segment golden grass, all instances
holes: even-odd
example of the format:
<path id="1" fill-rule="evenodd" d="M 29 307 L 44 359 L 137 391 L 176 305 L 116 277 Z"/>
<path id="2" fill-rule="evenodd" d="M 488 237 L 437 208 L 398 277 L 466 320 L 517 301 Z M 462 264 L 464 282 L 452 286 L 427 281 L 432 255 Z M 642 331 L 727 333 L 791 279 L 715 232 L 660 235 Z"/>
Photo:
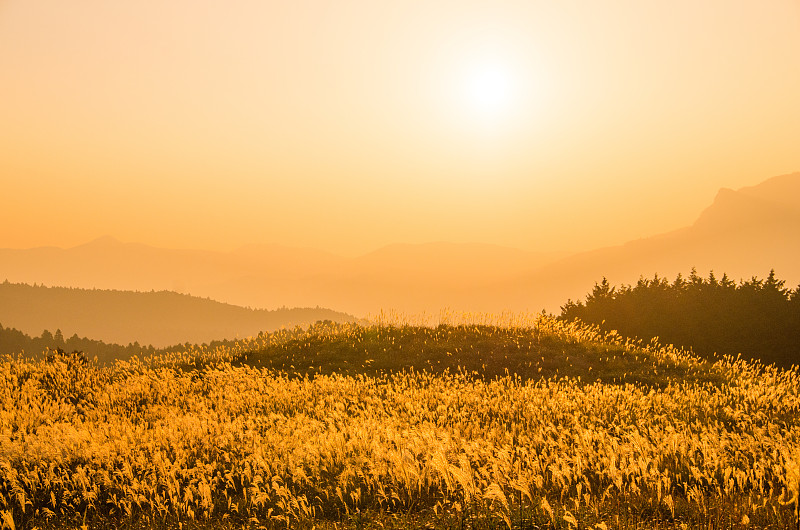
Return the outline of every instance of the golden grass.
<path id="1" fill-rule="evenodd" d="M 324 336 L 352 338 L 354 351 L 365 330 L 379 331 L 388 342 L 398 322 L 381 322 L 366 328 L 355 325 L 331 325 L 261 336 L 228 349 L 196 350 L 99 367 L 63 357 L 47 362 L 4 356 L 0 366 L 0 528 L 44 525 L 49 519 L 89 525 L 146 521 L 156 525 L 174 521 L 233 521 L 242 526 L 293 527 L 353 520 L 364 515 L 417 514 L 443 526 L 478 519 L 507 527 L 610 528 L 633 527 L 788 527 L 796 522 L 800 484 L 800 378 L 797 373 L 723 358 L 710 368 L 722 379 L 720 384 L 671 380 L 661 387 L 580 381 L 576 378 L 522 379 L 513 375 L 488 381 L 465 373 L 407 371 L 388 374 L 332 374 L 303 377 L 233 362 L 245 353 L 269 343 Z M 508 319 L 504 324 L 569 344 L 612 344 L 646 360 L 648 368 L 701 361 L 674 349 L 632 344 L 578 324 L 564 324 L 544 316 Z M 486 326 L 486 321 L 461 321 L 459 325 Z"/>

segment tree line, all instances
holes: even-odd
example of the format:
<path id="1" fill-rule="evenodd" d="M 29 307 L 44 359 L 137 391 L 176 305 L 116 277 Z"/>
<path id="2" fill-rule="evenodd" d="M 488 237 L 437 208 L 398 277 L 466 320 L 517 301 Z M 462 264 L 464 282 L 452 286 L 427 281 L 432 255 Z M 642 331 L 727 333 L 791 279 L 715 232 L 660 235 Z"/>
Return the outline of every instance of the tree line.
<path id="1" fill-rule="evenodd" d="M 701 278 L 693 268 L 687 279 L 680 274 L 671 282 L 656 275 L 651 279 L 642 278 L 634 285 L 611 286 L 605 277 L 595 285 L 585 302 L 569 300 L 561 309 L 560 318 L 567 320 L 579 319 L 587 323 L 595 324 L 605 331 L 617 330 L 621 335 L 649 341 L 657 337 L 660 343 L 679 346 L 706 357 L 715 353 L 752 358 L 786 367 L 800 363 L 800 285 L 793 290 L 785 288 L 785 281 L 777 279 L 773 269 L 766 279 L 753 278 L 736 282 L 725 275 L 718 279 L 711 270 L 707 278 Z"/>
<path id="2" fill-rule="evenodd" d="M 31 336 L 14 328 L 5 328 L 0 323 L 0 355 L 10 355 L 23 354 L 29 357 L 46 359 L 63 356 L 92 360 L 96 357 L 99 363 L 108 363 L 118 360 L 127 360 L 134 356 L 143 357 L 147 355 L 186 351 L 197 346 L 212 350 L 222 347 L 233 347 L 239 339 L 221 339 L 199 344 L 187 342 L 162 348 L 157 348 L 151 345 L 140 345 L 139 341 L 123 345 L 82 337 L 75 334 L 66 339 L 60 329 L 53 333 L 45 329 L 40 336 Z M 260 332 L 258 336 L 263 338 L 268 332 Z M 303 329 L 296 325 L 295 331 Z"/>
<path id="3" fill-rule="evenodd" d="M 59 328 L 53 333 L 45 329 L 40 336 L 30 336 L 14 328 L 4 328 L 0 323 L 0 354 L 18 354 L 23 352 L 27 355 L 35 357 L 43 355 L 46 351 L 68 353 L 78 352 L 90 359 L 97 357 L 100 362 L 106 362 L 116 359 L 128 359 L 135 355 L 140 356 L 158 351 L 151 345 L 143 346 L 136 342 L 125 345 L 105 343 L 99 340 L 94 340 L 74 334 L 66 339 Z"/>

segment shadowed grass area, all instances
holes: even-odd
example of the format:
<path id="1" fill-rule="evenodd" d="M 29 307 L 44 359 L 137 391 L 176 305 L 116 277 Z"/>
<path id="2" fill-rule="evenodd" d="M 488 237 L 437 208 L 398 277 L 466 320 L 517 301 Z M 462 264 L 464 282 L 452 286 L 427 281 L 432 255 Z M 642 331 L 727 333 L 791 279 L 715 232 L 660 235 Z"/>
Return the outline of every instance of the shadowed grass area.
<path id="1" fill-rule="evenodd" d="M 321 323 L 305 331 L 237 356 L 233 363 L 276 369 L 291 375 L 304 377 L 337 373 L 348 375 L 364 374 L 369 376 L 406 370 L 427 371 L 435 374 L 464 372 L 484 380 L 512 375 L 524 380 L 558 378 L 573 378 L 585 383 L 638 384 L 661 388 L 672 382 L 706 383 L 717 384 L 723 380 L 721 374 L 714 370 L 712 362 L 680 356 L 670 359 L 649 349 L 622 341 L 617 335 L 595 336 L 593 340 L 581 340 L 541 328 L 510 328 L 482 325 L 441 325 L 434 328 L 419 326 L 358 326 Z"/>

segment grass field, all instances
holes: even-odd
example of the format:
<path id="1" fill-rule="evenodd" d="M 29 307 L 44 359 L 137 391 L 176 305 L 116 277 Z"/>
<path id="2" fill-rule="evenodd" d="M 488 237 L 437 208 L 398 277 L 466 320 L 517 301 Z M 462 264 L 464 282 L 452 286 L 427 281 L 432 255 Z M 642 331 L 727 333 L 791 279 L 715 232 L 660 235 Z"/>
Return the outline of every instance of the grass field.
<path id="1" fill-rule="evenodd" d="M 797 528 L 800 473 L 800 375 L 728 358 L 711 363 L 670 348 L 626 342 L 618 336 L 541 316 L 500 322 L 470 320 L 432 327 L 394 322 L 363 326 L 321 323 L 309 329 L 276 332 L 224 348 L 192 350 L 101 367 L 70 356 L 51 357 L 48 362 L 6 356 L 0 362 L 0 525 L 4 528 L 504 528 Z"/>

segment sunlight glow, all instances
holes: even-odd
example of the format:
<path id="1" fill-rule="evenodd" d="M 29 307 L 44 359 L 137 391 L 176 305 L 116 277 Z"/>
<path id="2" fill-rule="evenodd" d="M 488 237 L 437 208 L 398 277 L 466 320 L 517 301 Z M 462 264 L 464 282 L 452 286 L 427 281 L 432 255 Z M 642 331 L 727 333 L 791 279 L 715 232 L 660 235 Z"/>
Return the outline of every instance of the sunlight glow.
<path id="1" fill-rule="evenodd" d="M 464 102 L 469 111 L 485 118 L 495 118 L 508 113 L 513 105 L 514 89 L 512 77 L 509 71 L 500 65 L 493 64 L 489 65 L 480 65 L 469 70 L 464 81 Z"/>

